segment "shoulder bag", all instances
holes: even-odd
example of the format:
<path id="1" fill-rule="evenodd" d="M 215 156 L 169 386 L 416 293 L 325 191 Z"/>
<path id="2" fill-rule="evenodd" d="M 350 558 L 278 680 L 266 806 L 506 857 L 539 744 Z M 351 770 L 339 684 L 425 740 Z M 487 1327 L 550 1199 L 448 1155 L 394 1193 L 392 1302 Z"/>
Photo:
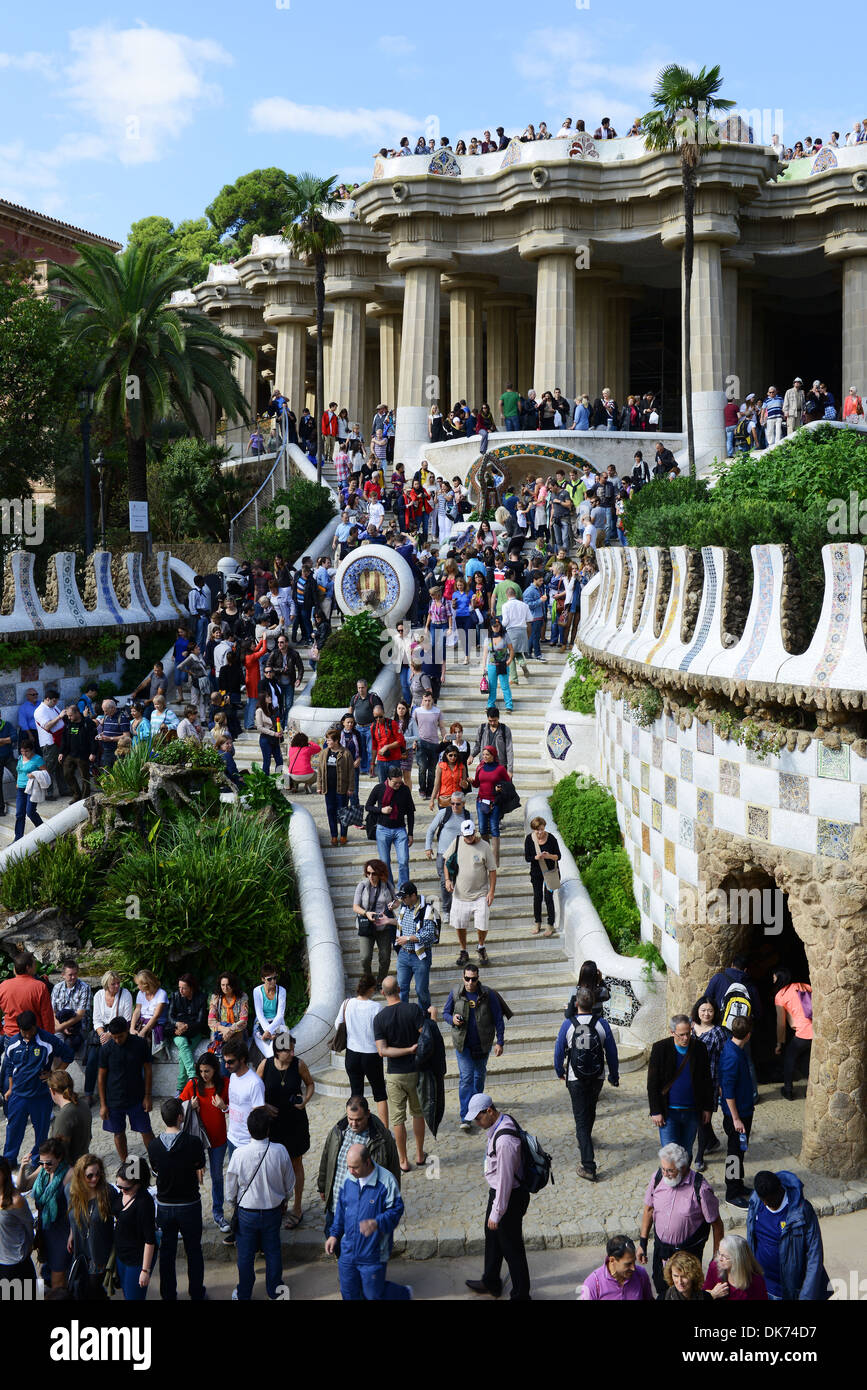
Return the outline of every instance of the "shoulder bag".
<path id="1" fill-rule="evenodd" d="M 347 1036 L 346 1011 L 349 1001 L 348 997 L 344 1002 L 342 1011 L 341 1020 L 337 1028 L 332 1044 L 332 1050 L 341 1053 L 345 1051 L 347 1046 Z"/>
<path id="2" fill-rule="evenodd" d="M 269 1140 L 265 1150 L 262 1154 L 255 1170 L 252 1176 L 243 1191 L 238 1197 L 234 1207 L 233 1215 L 229 1222 L 230 1231 L 233 1236 L 237 1237 L 239 1226 L 239 1213 L 241 1202 L 251 1187 L 261 1167 L 265 1157 L 271 1145 L 271 1141 Z"/>

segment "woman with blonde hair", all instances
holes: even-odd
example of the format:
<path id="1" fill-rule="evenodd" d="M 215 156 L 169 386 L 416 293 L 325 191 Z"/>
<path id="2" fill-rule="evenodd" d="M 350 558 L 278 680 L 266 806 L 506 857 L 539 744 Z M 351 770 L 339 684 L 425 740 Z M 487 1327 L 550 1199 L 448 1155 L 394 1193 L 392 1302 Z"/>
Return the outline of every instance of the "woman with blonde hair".
<path id="1" fill-rule="evenodd" d="M 114 1252 L 114 1217 L 112 1205 L 112 1191 L 106 1178 L 103 1160 L 93 1153 L 86 1153 L 75 1163 L 70 1184 L 68 1198 L 70 1229 L 68 1248 L 76 1261 L 83 1260 L 86 1270 L 86 1283 L 83 1297 L 90 1299 L 106 1297 L 104 1279 Z"/>
<path id="2" fill-rule="evenodd" d="M 756 1260 L 746 1239 L 739 1234 L 729 1233 L 720 1240 L 718 1249 L 708 1268 L 704 1281 L 704 1288 L 713 1299 L 724 1298 L 737 1301 L 767 1301 L 768 1295 L 762 1269 Z"/>
<path id="3" fill-rule="evenodd" d="M 131 1023 L 133 1011 L 133 999 L 130 991 L 122 987 L 119 974 L 113 970 L 107 970 L 100 979 L 101 988 L 95 992 L 93 999 L 93 1032 L 88 1041 L 85 1064 L 84 1092 L 89 1103 L 93 1104 L 97 1089 L 97 1079 L 102 1047 L 111 1040 L 106 1027 L 113 1017 L 121 1016 Z"/>
<path id="4" fill-rule="evenodd" d="M 163 1034 L 165 1023 L 165 1014 L 168 1004 L 168 996 L 157 978 L 150 970 L 142 969 L 134 977 L 134 982 L 138 987 L 131 1023 L 131 1031 L 147 1041 L 154 1055 L 164 1047 Z"/>
<path id="5" fill-rule="evenodd" d="M 712 1296 L 702 1288 L 702 1269 L 701 1262 L 694 1254 L 679 1249 L 668 1259 L 664 1267 L 663 1278 L 668 1287 L 665 1296 L 665 1301 L 708 1301 Z"/>

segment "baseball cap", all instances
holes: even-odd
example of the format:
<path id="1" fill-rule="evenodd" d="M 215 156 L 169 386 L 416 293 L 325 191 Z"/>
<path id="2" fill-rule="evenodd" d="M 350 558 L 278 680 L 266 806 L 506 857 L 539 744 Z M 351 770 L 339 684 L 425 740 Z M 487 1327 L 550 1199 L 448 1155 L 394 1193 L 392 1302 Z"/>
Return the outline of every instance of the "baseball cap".
<path id="1" fill-rule="evenodd" d="M 415 884 L 411 881 L 407 881 L 398 888 L 395 895 L 397 899 L 403 899 L 416 895 L 418 891 Z"/>
<path id="2" fill-rule="evenodd" d="M 480 1093 L 473 1096 L 469 1102 L 466 1114 L 467 1120 L 473 1120 L 482 1112 L 493 1107 L 493 1100 L 491 1096 L 485 1093 Z"/>
<path id="3" fill-rule="evenodd" d="M 472 819 L 467 819 L 461 823 L 461 835 L 464 837 L 470 837 L 475 834 L 476 828 Z"/>
<path id="4" fill-rule="evenodd" d="M 798 376 L 795 376 L 793 380 L 798 383 L 803 384 L 803 379 Z"/>

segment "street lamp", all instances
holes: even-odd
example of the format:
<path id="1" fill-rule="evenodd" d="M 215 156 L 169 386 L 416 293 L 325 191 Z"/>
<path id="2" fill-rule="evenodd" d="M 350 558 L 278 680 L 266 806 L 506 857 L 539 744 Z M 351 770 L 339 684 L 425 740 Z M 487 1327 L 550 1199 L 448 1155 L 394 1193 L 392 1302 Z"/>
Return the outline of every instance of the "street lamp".
<path id="1" fill-rule="evenodd" d="M 100 522 L 101 548 L 104 552 L 106 548 L 105 519 L 104 480 L 105 461 L 101 450 L 95 459 L 94 464 L 98 475 L 98 479 L 100 510 Z"/>
<path id="2" fill-rule="evenodd" d="M 81 417 L 81 428 L 83 448 L 84 498 L 85 554 L 89 556 L 93 550 L 93 519 L 92 515 L 90 446 L 91 424 L 95 394 L 94 387 L 87 385 L 80 388 L 77 394 L 77 404 Z"/>

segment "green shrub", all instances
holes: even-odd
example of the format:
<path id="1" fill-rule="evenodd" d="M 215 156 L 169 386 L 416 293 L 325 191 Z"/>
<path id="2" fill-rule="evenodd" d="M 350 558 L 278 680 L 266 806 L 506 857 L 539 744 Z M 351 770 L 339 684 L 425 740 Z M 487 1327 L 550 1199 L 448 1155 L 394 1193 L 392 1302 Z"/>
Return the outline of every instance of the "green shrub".
<path id="1" fill-rule="evenodd" d="M 558 829 L 570 851 L 578 859 L 605 848 L 613 848 L 621 845 L 622 839 L 616 812 L 616 802 L 607 789 L 591 779 L 580 777 L 576 771 L 557 782 L 550 799 L 552 810 Z"/>
<path id="2" fill-rule="evenodd" d="M 626 696 L 625 701 L 632 712 L 632 721 L 641 728 L 648 728 L 660 717 L 663 707 L 663 701 L 661 693 L 653 686 L 648 684 L 640 684 L 631 690 Z"/>
<path id="3" fill-rule="evenodd" d="M 576 673 L 568 681 L 561 695 L 561 703 L 566 710 L 591 716 L 595 711 L 595 696 L 606 678 L 606 672 L 600 667 L 581 655 L 576 649 L 570 656 L 569 661 Z"/>
<path id="4" fill-rule="evenodd" d="M 344 707 L 355 692 L 357 679 L 363 678 L 372 683 L 381 668 L 386 629 L 379 619 L 366 611 L 349 617 L 341 628 L 331 633 L 322 647 L 311 697 L 313 707 Z"/>
<path id="5" fill-rule="evenodd" d="M 89 915 L 94 945 L 111 949 L 119 969 L 135 970 L 145 963 L 161 978 L 191 968 L 202 978 L 215 967 L 236 972 L 246 981 L 258 981 L 263 960 L 286 964 L 304 935 L 297 911 L 290 850 L 285 829 L 269 826 L 242 810 L 233 809 L 214 819 L 202 819 L 186 814 L 163 824 L 151 843 L 144 844 L 133 835 L 123 837 L 122 852 L 108 874 L 102 895 Z"/>
<path id="6" fill-rule="evenodd" d="M 79 853 L 74 836 L 66 835 L 53 842 L 41 844 L 33 854 L 13 861 L 0 877 L 0 902 L 11 914 L 30 908 L 55 907 L 77 919 L 97 893 L 101 872 L 98 860 L 92 856 Z"/>
<path id="7" fill-rule="evenodd" d="M 155 756 L 157 740 L 143 739 L 134 743 L 128 753 L 116 759 L 112 767 L 100 774 L 99 789 L 105 796 L 113 801 L 133 799 L 148 787 L 149 777 L 145 764 Z"/>
<path id="8" fill-rule="evenodd" d="M 273 502 L 260 511 L 260 526 L 244 532 L 240 540 L 241 554 L 248 560 L 280 554 L 290 562 L 303 553 L 311 542 L 337 513 L 330 488 L 320 486 L 304 477 L 296 476 L 291 481 L 289 488 L 276 493 Z"/>
<path id="9" fill-rule="evenodd" d="M 621 847 L 604 849 L 593 857 L 581 870 L 582 880 L 615 949 L 622 954 L 629 955 L 634 954 L 640 935 L 640 914 L 634 898 L 632 868 L 627 852 Z"/>
<path id="10" fill-rule="evenodd" d="M 242 794 L 244 808 L 253 813 L 270 808 L 282 822 L 287 822 L 292 816 L 292 807 L 282 790 L 282 773 L 265 774 L 261 767 L 255 764 L 248 771 L 244 781 Z"/>

